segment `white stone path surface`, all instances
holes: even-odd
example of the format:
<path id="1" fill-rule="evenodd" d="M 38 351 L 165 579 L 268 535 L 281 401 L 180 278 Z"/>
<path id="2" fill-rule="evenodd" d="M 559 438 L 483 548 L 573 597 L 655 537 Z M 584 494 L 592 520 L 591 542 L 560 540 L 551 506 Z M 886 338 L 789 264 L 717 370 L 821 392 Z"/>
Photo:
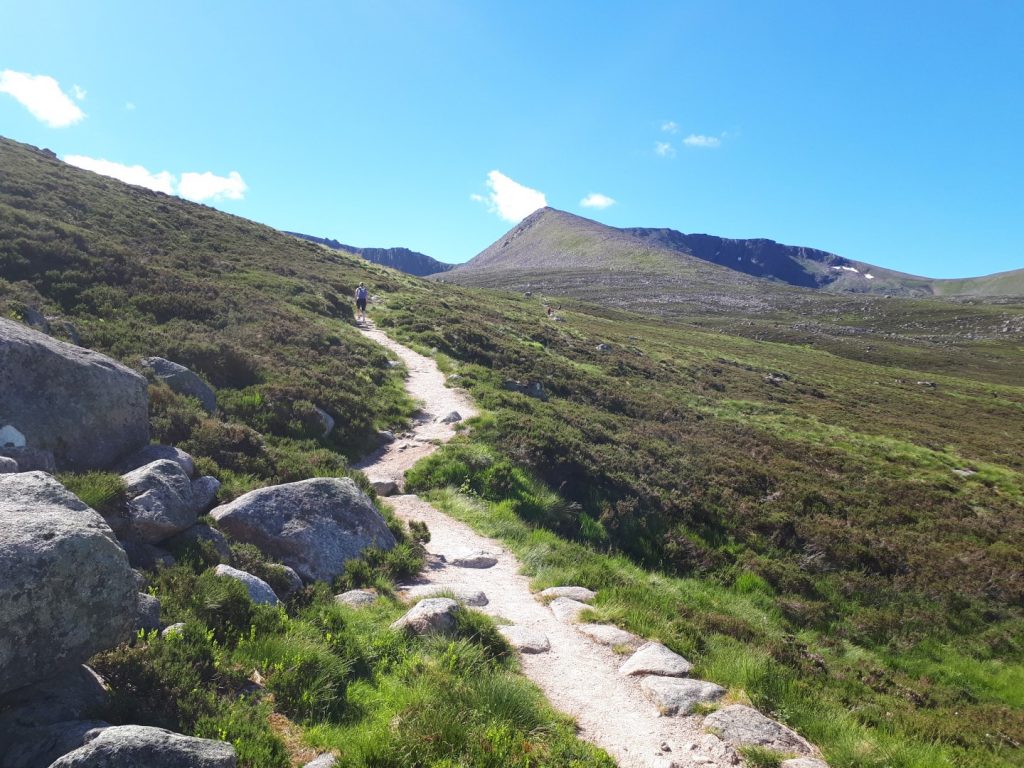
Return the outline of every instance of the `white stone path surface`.
<path id="1" fill-rule="evenodd" d="M 425 521 L 430 532 L 428 567 L 410 588 L 437 585 L 482 590 L 490 602 L 478 610 L 547 636 L 550 651 L 520 655 L 523 673 L 540 688 L 555 707 L 577 720 L 580 737 L 605 749 L 624 768 L 677 768 L 731 766 L 740 764 L 735 752 L 717 737 L 703 731 L 700 716 L 663 717 L 641 691 L 639 677 L 624 677 L 617 670 L 626 658 L 579 631 L 573 623 L 561 621 L 531 592 L 528 578 L 520 575 L 521 563 L 497 541 L 482 536 L 413 495 L 397 495 L 388 499 L 399 519 Z M 359 465 L 371 480 L 400 480 L 405 470 L 437 448 L 433 441 L 449 440 L 456 432 L 451 426 L 437 421 L 455 410 L 464 418 L 477 414 L 466 392 L 445 387 L 445 377 L 432 359 L 405 348 L 368 323 L 359 328 L 363 334 L 397 354 L 408 370 L 407 390 L 422 403 L 422 415 L 410 434 L 401 437 Z M 495 555 L 498 563 L 488 568 L 458 568 L 448 562 L 460 555 L 480 551 Z"/>

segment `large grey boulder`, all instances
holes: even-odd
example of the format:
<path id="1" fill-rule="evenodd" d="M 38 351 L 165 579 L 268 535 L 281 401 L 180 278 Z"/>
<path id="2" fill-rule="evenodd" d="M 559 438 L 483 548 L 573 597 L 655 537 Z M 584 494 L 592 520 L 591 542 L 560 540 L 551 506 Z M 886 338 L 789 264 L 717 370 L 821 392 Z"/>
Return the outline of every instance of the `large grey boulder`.
<path id="1" fill-rule="evenodd" d="M 758 746 L 778 751 L 809 755 L 813 753 L 813 749 L 809 743 L 789 728 L 767 717 L 751 707 L 737 704 L 725 707 L 707 716 L 704 720 L 703 725 L 734 746 Z"/>
<path id="2" fill-rule="evenodd" d="M 216 507 L 210 513 L 221 529 L 237 540 L 253 544 L 267 555 L 293 568 L 304 581 L 329 581 L 343 573 L 346 562 L 359 557 L 367 548 L 374 547 L 387 550 L 396 546 L 395 538 L 370 500 L 350 478 L 315 478 L 252 491 L 227 504 Z"/>
<path id="3" fill-rule="evenodd" d="M 197 517 L 192 488 L 192 482 L 179 463 L 166 459 L 160 459 L 121 476 L 127 488 L 129 517 L 128 536 L 154 545 L 195 525 Z"/>
<path id="4" fill-rule="evenodd" d="M 687 675 L 692 667 L 689 661 L 669 649 L 660 643 L 652 641 L 643 645 L 627 660 L 620 667 L 620 673 L 627 676 L 638 675 L 656 675 L 670 677 L 683 677 Z"/>
<path id="5" fill-rule="evenodd" d="M 135 578 L 126 555 L 102 518 L 50 476 L 40 472 L 0 475 L 0 694 L 52 675 L 122 641 L 132 629 L 137 605 Z"/>
<path id="6" fill-rule="evenodd" d="M 709 682 L 685 678 L 656 676 L 652 675 L 641 679 L 641 689 L 656 705 L 662 715 L 687 715 L 699 704 L 716 702 L 726 694 L 725 688 Z"/>
<path id="7" fill-rule="evenodd" d="M 149 369 L 157 379 L 165 383 L 176 393 L 198 399 L 204 410 L 212 414 L 216 409 L 216 395 L 211 387 L 187 367 L 160 357 L 149 357 L 142 360 L 143 367 Z"/>
<path id="8" fill-rule="evenodd" d="M 241 583 L 245 586 L 250 598 L 254 603 L 276 605 L 279 601 L 277 596 L 268 583 L 249 573 L 221 563 L 215 570 L 216 575 L 233 579 Z"/>
<path id="9" fill-rule="evenodd" d="M 449 598 L 429 598 L 420 601 L 409 611 L 391 625 L 391 629 L 402 630 L 419 635 L 429 635 L 433 634 L 452 635 L 457 631 L 457 615 L 460 609 L 459 603 Z"/>
<path id="10" fill-rule="evenodd" d="M 171 460 L 179 464 L 186 474 L 190 477 L 195 473 L 194 461 L 191 455 L 176 447 L 159 444 L 150 444 L 121 462 L 116 469 L 121 473 L 127 473 L 161 459 Z"/>
<path id="11" fill-rule="evenodd" d="M 160 621 L 161 605 L 160 600 L 156 597 L 147 593 L 141 592 L 137 595 L 138 600 L 137 607 L 137 613 L 135 625 L 135 630 L 152 631 L 160 630 Z"/>
<path id="12" fill-rule="evenodd" d="M 197 514 L 202 514 L 209 510 L 216 500 L 216 495 L 221 486 L 221 482 L 217 479 L 211 476 L 202 476 L 192 481 L 192 485 L 193 507 Z"/>
<path id="13" fill-rule="evenodd" d="M 106 728 L 86 734 L 87 744 L 51 763 L 50 768 L 127 768 L 133 766 L 154 768 L 236 768 L 236 756 L 233 746 L 224 742 L 190 737 L 153 727 L 131 725 Z"/>
<path id="14" fill-rule="evenodd" d="M 104 355 L 59 341 L 12 321 L 0 318 L 0 429 L 10 426 L 25 438 L 23 446 L 12 446 L 52 452 L 58 468 L 72 470 L 111 468 L 119 459 L 147 445 L 149 436 L 147 383 L 144 377 Z M 29 464 L 14 456 L 22 469 L 32 469 Z"/>

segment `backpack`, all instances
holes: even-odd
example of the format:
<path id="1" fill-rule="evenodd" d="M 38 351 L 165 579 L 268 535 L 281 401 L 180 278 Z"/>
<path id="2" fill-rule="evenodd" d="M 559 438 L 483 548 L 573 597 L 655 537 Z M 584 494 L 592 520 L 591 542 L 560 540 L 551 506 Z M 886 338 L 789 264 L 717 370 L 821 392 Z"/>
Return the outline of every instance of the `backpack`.
<path id="1" fill-rule="evenodd" d="M 359 300 L 366 300 L 368 291 L 365 287 L 358 287 L 356 293 L 356 298 Z"/>

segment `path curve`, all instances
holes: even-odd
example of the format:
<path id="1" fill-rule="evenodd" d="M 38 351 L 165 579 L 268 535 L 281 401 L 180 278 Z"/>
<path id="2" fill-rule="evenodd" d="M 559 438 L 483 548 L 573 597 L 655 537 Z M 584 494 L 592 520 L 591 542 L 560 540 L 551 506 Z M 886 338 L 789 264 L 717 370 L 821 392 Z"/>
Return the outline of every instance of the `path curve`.
<path id="1" fill-rule="evenodd" d="M 418 579 L 399 588 L 406 592 L 430 586 L 481 589 L 490 601 L 478 610 L 544 634 L 550 643 L 549 652 L 521 655 L 522 672 L 543 691 L 553 706 L 577 720 L 580 737 L 606 750 L 624 768 L 723 768 L 739 764 L 735 752 L 717 737 L 703 732 L 700 717 L 663 717 L 641 691 L 638 678 L 623 677 L 617 670 L 625 658 L 580 632 L 575 624 L 560 620 L 530 590 L 529 579 L 521 574 L 522 564 L 496 540 L 479 535 L 468 526 L 449 517 L 415 495 L 398 495 L 387 499 L 400 519 L 425 521 L 432 537 L 427 546 L 428 566 Z M 423 405 L 413 429 L 357 465 L 373 480 L 392 480 L 400 483 L 402 473 L 456 433 L 452 426 L 438 421 L 455 409 L 464 419 L 477 413 L 465 391 L 448 388 L 436 362 L 399 344 L 368 323 L 358 328 L 364 335 L 395 353 L 408 369 L 407 391 Z M 496 556 L 497 564 L 489 568 L 462 568 L 449 564 L 459 554 L 484 551 Z"/>

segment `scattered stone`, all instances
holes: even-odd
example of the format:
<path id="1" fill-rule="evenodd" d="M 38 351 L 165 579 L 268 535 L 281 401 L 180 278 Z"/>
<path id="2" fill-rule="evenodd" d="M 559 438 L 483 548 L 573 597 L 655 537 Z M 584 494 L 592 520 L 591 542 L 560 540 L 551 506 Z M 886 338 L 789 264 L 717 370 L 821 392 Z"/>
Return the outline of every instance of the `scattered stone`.
<path id="1" fill-rule="evenodd" d="M 686 715 L 691 713 L 697 704 L 717 701 L 727 692 L 724 688 L 709 682 L 678 677 L 646 676 L 641 681 L 641 687 L 644 692 L 656 705 L 662 715 Z"/>
<path id="2" fill-rule="evenodd" d="M 322 437 L 327 437 L 333 430 L 335 426 L 335 419 L 328 413 L 319 407 L 315 406 L 313 407 L 319 419 L 322 429 Z"/>
<path id="3" fill-rule="evenodd" d="M 17 461 L 6 456 L 0 456 L 0 474 L 11 473 L 17 473 L 19 470 L 19 466 Z"/>
<path id="4" fill-rule="evenodd" d="M 449 562 L 455 567 L 484 569 L 492 567 L 497 564 L 497 558 L 493 554 L 481 551 L 476 551 L 453 557 Z"/>
<path id="5" fill-rule="evenodd" d="M 374 590 L 366 589 L 354 589 L 334 596 L 335 602 L 347 605 L 354 608 L 361 607 L 372 604 L 377 601 L 378 595 Z"/>
<path id="6" fill-rule="evenodd" d="M 246 588 L 250 598 L 254 603 L 275 605 L 280 601 L 268 583 L 249 573 L 221 563 L 215 570 L 215 574 L 233 579 L 242 583 Z"/>
<path id="7" fill-rule="evenodd" d="M 178 462 L 162 458 L 121 476 L 128 490 L 129 532 L 131 537 L 144 542 L 155 544 L 185 530 L 195 524 L 197 515 L 195 508 L 191 481 Z"/>
<path id="8" fill-rule="evenodd" d="M 399 490 L 398 482 L 388 479 L 384 480 L 375 480 L 371 483 L 374 490 L 378 496 L 385 497 L 395 495 Z"/>
<path id="9" fill-rule="evenodd" d="M 535 654 L 546 652 L 550 650 L 550 642 L 545 634 L 537 630 L 526 627 L 512 625 L 498 626 L 499 631 L 514 648 L 522 653 Z"/>
<path id="10" fill-rule="evenodd" d="M 450 424 L 456 423 L 462 421 L 463 417 L 456 411 L 453 411 L 439 419 L 439 423 Z"/>
<path id="11" fill-rule="evenodd" d="M 582 633 L 602 644 L 612 647 L 623 647 L 634 649 L 642 644 L 643 640 L 635 635 L 612 625 L 602 624 L 581 624 L 578 628 Z"/>
<path id="12" fill-rule="evenodd" d="M 387 366 L 392 369 L 400 367 L 403 364 L 397 360 L 387 360 Z"/>
<path id="13" fill-rule="evenodd" d="M 933 381 L 917 381 L 916 383 L 921 386 L 929 388 L 937 388 L 937 383 Z"/>
<path id="14" fill-rule="evenodd" d="M 305 764 L 304 768 L 333 768 L 337 761 L 334 755 L 329 753 L 325 753 L 318 756 L 313 760 Z"/>
<path id="15" fill-rule="evenodd" d="M 382 445 L 389 444 L 395 441 L 396 437 L 392 431 L 388 430 L 380 430 L 377 434 L 378 443 Z"/>
<path id="16" fill-rule="evenodd" d="M 293 568 L 304 581 L 329 581 L 343 573 L 346 562 L 359 557 L 367 547 L 391 550 L 397 543 L 385 522 L 370 500 L 350 478 L 315 478 L 307 480 L 255 490 L 212 510 L 211 515 L 223 530 L 235 539 L 256 545 L 267 555 Z"/>
<path id="17" fill-rule="evenodd" d="M 175 447 L 158 444 L 150 444 L 118 464 L 117 471 L 124 474 L 159 460 L 170 460 L 176 462 L 190 478 L 195 472 L 194 460 L 189 454 Z"/>
<path id="18" fill-rule="evenodd" d="M 163 629 L 161 633 L 161 637 L 166 638 L 174 635 L 181 634 L 186 626 L 184 622 L 176 622 Z"/>
<path id="19" fill-rule="evenodd" d="M 977 471 L 969 468 L 954 468 L 952 472 L 962 477 L 969 477 L 973 475 L 977 474 Z"/>
<path id="20" fill-rule="evenodd" d="M 101 731 L 92 731 L 86 734 L 86 744 L 52 763 L 50 768 L 118 768 L 122 766 L 145 766 L 149 768 L 236 768 L 236 756 L 234 748 L 225 742 L 190 737 L 153 727 L 129 725 L 106 728 Z"/>
<path id="21" fill-rule="evenodd" d="M 510 379 L 505 379 L 502 384 L 503 388 L 507 390 L 517 392 L 544 401 L 548 400 L 548 396 L 543 385 L 539 382 L 532 382 L 522 383 L 518 381 Z"/>
<path id="22" fill-rule="evenodd" d="M 590 609 L 589 605 L 567 597 L 559 597 L 549 603 L 549 607 L 557 619 L 564 622 L 574 622 L 578 620 L 580 614 L 585 610 Z"/>
<path id="23" fill-rule="evenodd" d="M 154 545 L 144 542 L 127 539 L 120 542 L 121 546 L 126 554 L 132 568 L 150 571 L 155 570 L 160 567 L 169 567 L 175 564 L 176 560 L 168 551 Z"/>
<path id="24" fill-rule="evenodd" d="M 187 367 L 160 357 L 149 357 L 142 360 L 142 366 L 152 371 L 156 379 L 165 383 L 175 392 L 182 395 L 196 398 L 207 413 L 213 413 L 216 409 L 216 395 L 211 387 Z"/>
<path id="25" fill-rule="evenodd" d="M 780 751 L 807 755 L 814 751 L 809 743 L 790 729 L 747 706 L 737 704 L 725 707 L 707 716 L 704 720 L 704 726 L 720 736 L 724 740 L 736 747 L 747 746 L 758 746 Z"/>
<path id="26" fill-rule="evenodd" d="M 458 602 L 449 598 L 428 598 L 421 601 L 402 617 L 392 624 L 391 628 L 396 630 L 403 629 L 419 635 L 440 634 L 451 635 L 456 631 L 457 625 L 456 615 L 461 608 Z"/>
<path id="27" fill-rule="evenodd" d="M 217 493 L 221 486 L 221 482 L 217 479 L 211 476 L 203 476 L 192 481 L 193 508 L 197 515 L 203 514 L 209 510 L 215 502 Z"/>
<path id="28" fill-rule="evenodd" d="M 4 523 L 0 531 L 0 694 L 51 676 L 63 668 L 78 665 L 95 653 L 111 647 L 126 638 L 132 627 L 137 603 L 135 579 L 125 553 L 102 518 L 50 476 L 39 472 L 0 475 L 0 518 Z"/>
<path id="29" fill-rule="evenodd" d="M 417 600 L 442 594 L 449 595 L 460 602 L 472 606 L 479 607 L 487 605 L 489 601 L 484 591 L 465 586 L 432 584 L 415 586 L 406 590 L 405 594 L 408 598 Z"/>
<path id="30" fill-rule="evenodd" d="M 596 592 L 580 586 L 559 586 L 545 589 L 540 592 L 541 597 L 548 598 L 566 597 L 581 602 L 588 602 L 592 600 L 596 597 Z"/>
<path id="31" fill-rule="evenodd" d="M 125 455 L 143 447 L 149 440 L 147 383 L 142 376 L 108 357 L 52 338 L 13 321 L 0 318 L 0 392 L 4 393 L 0 411 L 0 428 L 10 426 L 24 436 L 25 443 L 12 449 L 33 449 L 52 453 L 57 467 L 68 470 L 107 469 Z M 0 452 L 15 459 L 23 472 L 40 466 L 28 460 L 31 456 L 16 455 L 0 448 Z"/>
<path id="32" fill-rule="evenodd" d="M 685 658 L 672 651 L 660 643 L 652 641 L 644 644 L 628 659 L 621 665 L 619 670 L 620 674 L 628 676 L 637 675 L 655 675 L 669 677 L 685 677 L 693 666 Z"/>
<path id="33" fill-rule="evenodd" d="M 137 592 L 138 601 L 137 614 L 135 624 L 135 630 L 155 631 L 160 629 L 160 613 L 161 605 L 158 598 L 147 593 Z"/>
<path id="34" fill-rule="evenodd" d="M 824 761 L 816 758 L 805 757 L 795 758 L 783 761 L 780 765 L 780 768 L 829 768 L 828 764 Z"/>
<path id="35" fill-rule="evenodd" d="M 203 523 L 197 523 L 171 538 L 166 542 L 167 546 L 176 551 L 186 547 L 190 544 L 201 542 L 209 542 L 217 552 L 221 562 L 231 563 L 232 557 L 231 548 L 225 536 L 219 531 Z"/>
<path id="36" fill-rule="evenodd" d="M 600 352 L 605 353 L 611 352 L 612 350 L 611 346 L 605 343 L 601 343 L 595 346 L 596 351 Z"/>

